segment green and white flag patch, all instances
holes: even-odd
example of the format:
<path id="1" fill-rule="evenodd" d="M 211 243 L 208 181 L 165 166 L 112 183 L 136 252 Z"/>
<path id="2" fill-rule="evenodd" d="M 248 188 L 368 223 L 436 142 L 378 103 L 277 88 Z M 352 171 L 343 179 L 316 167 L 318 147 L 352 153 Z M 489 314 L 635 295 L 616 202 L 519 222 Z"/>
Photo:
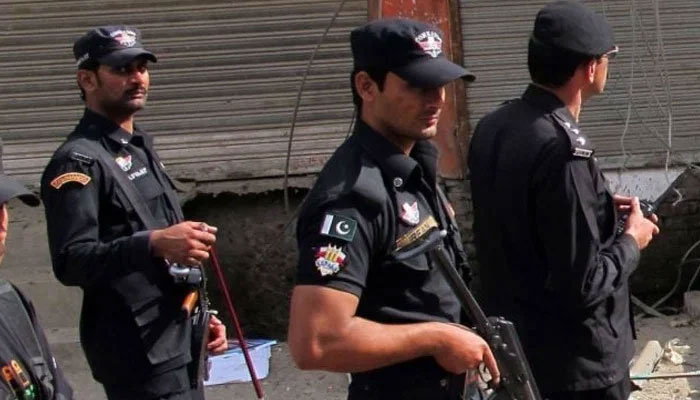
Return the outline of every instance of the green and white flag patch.
<path id="1" fill-rule="evenodd" d="M 331 214 L 326 214 L 324 218 L 320 233 L 324 235 L 340 239 L 349 242 L 351 242 L 355 234 L 357 226 L 357 223 L 354 219 L 342 216 Z"/>

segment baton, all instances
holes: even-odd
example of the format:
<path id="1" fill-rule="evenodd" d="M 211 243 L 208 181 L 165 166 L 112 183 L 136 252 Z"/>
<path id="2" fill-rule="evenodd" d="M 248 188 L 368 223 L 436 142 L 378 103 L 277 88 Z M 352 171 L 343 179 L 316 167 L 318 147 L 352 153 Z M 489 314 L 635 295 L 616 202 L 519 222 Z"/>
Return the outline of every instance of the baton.
<path id="1" fill-rule="evenodd" d="M 237 338 L 245 359 L 247 367 L 251 377 L 258 399 L 264 400 L 264 393 L 262 387 L 255 371 L 245 339 L 230 295 L 228 290 L 228 286 L 225 280 L 224 276 L 220 267 L 214 246 L 212 245 L 209 253 L 211 257 L 212 264 L 217 273 L 218 281 L 221 289 L 224 294 L 228 310 L 232 317 Z"/>

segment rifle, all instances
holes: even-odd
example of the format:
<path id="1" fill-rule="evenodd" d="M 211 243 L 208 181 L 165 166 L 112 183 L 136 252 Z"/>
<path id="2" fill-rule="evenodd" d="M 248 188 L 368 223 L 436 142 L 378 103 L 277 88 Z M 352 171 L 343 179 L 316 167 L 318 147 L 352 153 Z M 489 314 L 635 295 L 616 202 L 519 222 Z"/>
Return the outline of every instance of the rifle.
<path id="1" fill-rule="evenodd" d="M 513 323 L 501 317 L 487 317 L 460 276 L 444 247 L 443 238 L 447 235 L 446 231 L 432 228 L 417 238 L 413 243 L 420 243 L 410 249 L 394 253 L 393 258 L 399 262 L 416 256 L 424 252 L 428 252 L 434 260 L 464 309 L 475 324 L 477 332 L 486 340 L 497 362 L 501 377 L 501 382 L 489 396 L 487 400 L 542 400 L 540 395 Z"/>
<path id="2" fill-rule="evenodd" d="M 193 360 L 188 366 L 191 386 L 201 393 L 204 389 L 203 382 L 208 379 L 209 373 L 208 351 L 207 347 L 209 332 L 209 325 L 211 313 L 209 309 L 209 301 L 206 290 L 206 278 L 199 267 L 186 267 L 191 269 L 187 276 L 198 275 L 199 284 L 194 283 L 195 279 L 191 277 L 189 283 L 191 287 L 184 300 L 181 307 L 182 317 L 192 321 L 192 333 L 191 352 Z"/>
<path id="3" fill-rule="evenodd" d="M 190 364 L 190 376 L 193 381 L 193 387 L 203 391 L 203 381 L 207 380 L 209 375 L 208 348 L 209 324 L 210 316 L 214 311 L 208 309 L 209 302 L 206 290 L 206 275 L 201 271 L 201 267 L 187 267 L 192 269 L 189 275 L 197 269 L 201 276 L 199 287 L 194 287 L 186 296 L 181 308 L 186 317 L 194 316 L 193 321 L 193 330 L 192 353 L 194 362 Z M 209 251 L 211 263 L 217 274 L 217 280 L 224 295 L 226 304 L 234 323 L 235 333 L 243 354 L 258 399 L 264 400 L 264 392 L 256 373 L 249 350 L 247 345 L 228 289 L 228 285 L 222 272 L 214 246 Z M 198 301 L 201 292 L 203 296 L 202 301 Z M 184 272 L 181 276 L 187 276 Z"/>

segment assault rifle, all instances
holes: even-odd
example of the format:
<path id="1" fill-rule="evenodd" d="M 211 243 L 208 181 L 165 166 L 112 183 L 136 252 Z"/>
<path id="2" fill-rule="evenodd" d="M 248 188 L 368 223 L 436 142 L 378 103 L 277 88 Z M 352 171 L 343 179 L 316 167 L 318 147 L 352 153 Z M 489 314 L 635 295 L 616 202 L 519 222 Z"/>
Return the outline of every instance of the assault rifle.
<path id="1" fill-rule="evenodd" d="M 413 246 L 408 250 L 402 250 L 393 254 L 393 258 L 398 261 L 406 260 L 425 252 L 429 253 L 457 297 L 462 307 L 472 320 L 476 327 L 476 331 L 484 338 L 489 345 L 498 365 L 501 381 L 499 385 L 493 389 L 487 400 L 542 400 L 513 324 L 501 317 L 491 317 L 487 318 L 482 310 L 453 265 L 443 244 L 443 238 L 447 235 L 447 231 L 434 228 L 424 233 L 411 242 Z"/>

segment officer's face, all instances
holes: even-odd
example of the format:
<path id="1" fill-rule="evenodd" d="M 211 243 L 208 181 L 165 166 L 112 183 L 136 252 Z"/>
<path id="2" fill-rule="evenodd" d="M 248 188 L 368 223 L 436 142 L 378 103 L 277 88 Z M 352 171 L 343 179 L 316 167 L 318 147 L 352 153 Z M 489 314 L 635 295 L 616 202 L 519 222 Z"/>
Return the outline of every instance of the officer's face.
<path id="1" fill-rule="evenodd" d="M 586 99 L 594 95 L 603 93 L 606 85 L 608 72 L 608 67 L 609 61 L 608 57 L 602 57 L 594 61 L 595 69 L 593 76 L 593 80 L 587 89 L 583 93 L 584 98 Z"/>
<path id="2" fill-rule="evenodd" d="M 394 73 L 388 72 L 383 90 L 377 94 L 372 106 L 374 113 L 383 132 L 398 139 L 419 140 L 432 138 L 436 135 L 439 116 L 445 100 L 445 92 L 444 87 L 426 89 L 414 87 Z"/>
<path id="3" fill-rule="evenodd" d="M 99 108 L 109 114 L 131 115 L 144 107 L 146 103 L 150 80 L 148 68 L 148 61 L 144 58 L 138 58 L 122 67 L 112 67 L 101 64 L 96 72 L 96 83 L 94 89 L 88 96 L 92 95 Z"/>

